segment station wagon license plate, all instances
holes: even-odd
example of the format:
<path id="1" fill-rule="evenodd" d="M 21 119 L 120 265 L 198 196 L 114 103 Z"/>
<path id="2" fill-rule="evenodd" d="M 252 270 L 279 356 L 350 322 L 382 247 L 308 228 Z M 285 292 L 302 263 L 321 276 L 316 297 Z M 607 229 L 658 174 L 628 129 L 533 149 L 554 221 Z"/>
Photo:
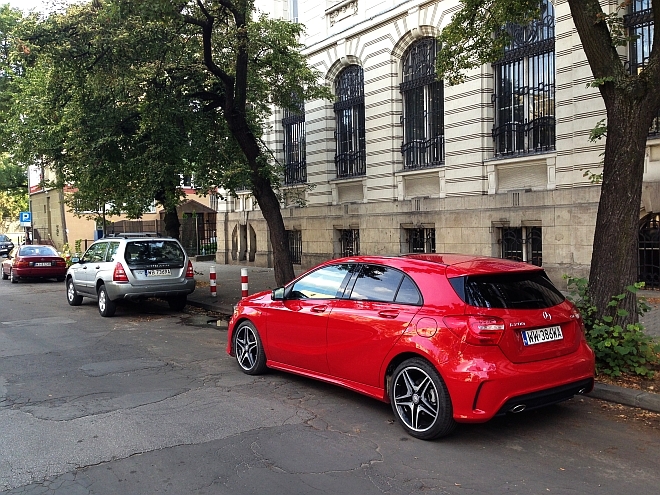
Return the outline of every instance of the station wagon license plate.
<path id="1" fill-rule="evenodd" d="M 154 269 L 150 270 L 146 270 L 146 275 L 147 277 L 166 276 L 171 275 L 171 270 L 169 269 Z"/>
<path id="2" fill-rule="evenodd" d="M 47 267 L 52 266 L 51 262 L 35 262 L 34 266 L 37 267 Z"/>
<path id="3" fill-rule="evenodd" d="M 527 346 L 551 341 L 562 340 L 563 336 L 560 325 L 539 329 L 523 331 L 522 333 L 522 337 L 524 345 Z"/>

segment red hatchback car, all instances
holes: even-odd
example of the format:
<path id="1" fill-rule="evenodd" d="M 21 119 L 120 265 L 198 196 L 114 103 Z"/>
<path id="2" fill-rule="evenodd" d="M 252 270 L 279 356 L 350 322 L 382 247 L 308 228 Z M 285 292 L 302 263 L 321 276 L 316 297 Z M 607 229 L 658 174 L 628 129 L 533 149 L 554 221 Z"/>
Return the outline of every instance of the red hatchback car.
<path id="1" fill-rule="evenodd" d="M 398 257 L 363 256 L 329 261 L 305 273 L 284 287 L 246 297 L 237 306 L 229 324 L 227 352 L 235 357 L 243 372 L 257 375 L 270 367 L 330 382 L 390 403 L 397 419 L 409 434 L 425 440 L 449 434 L 458 422 L 484 422 L 496 416 L 544 407 L 592 390 L 594 381 L 594 355 L 586 342 L 580 312 L 555 288 L 541 267 L 502 259 L 454 254 L 423 254 Z"/>
<path id="2" fill-rule="evenodd" d="M 2 280 L 10 279 L 14 284 L 21 278 L 54 278 L 58 281 L 64 281 L 67 268 L 65 259 L 58 254 L 54 247 L 47 245 L 24 245 L 15 248 L 6 260 L 2 261 Z"/>

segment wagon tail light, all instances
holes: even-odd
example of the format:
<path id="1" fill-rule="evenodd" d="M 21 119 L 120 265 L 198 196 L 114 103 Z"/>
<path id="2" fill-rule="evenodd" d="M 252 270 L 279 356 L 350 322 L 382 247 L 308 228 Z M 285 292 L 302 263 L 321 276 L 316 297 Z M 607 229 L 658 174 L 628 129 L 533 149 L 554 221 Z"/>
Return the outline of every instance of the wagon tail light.
<path id="1" fill-rule="evenodd" d="M 188 265 L 187 266 L 185 278 L 194 278 L 194 272 L 192 263 L 189 259 L 188 261 Z"/>
<path id="2" fill-rule="evenodd" d="M 504 333 L 505 328 L 505 324 L 503 320 L 496 317 L 474 316 L 456 316 L 454 317 L 445 317 L 444 322 L 448 329 L 452 331 L 456 336 L 467 343 L 475 345 L 497 345 Z"/>
<path id="3" fill-rule="evenodd" d="M 113 282 L 129 282 L 126 272 L 121 262 L 117 262 L 114 269 L 113 276 Z"/>

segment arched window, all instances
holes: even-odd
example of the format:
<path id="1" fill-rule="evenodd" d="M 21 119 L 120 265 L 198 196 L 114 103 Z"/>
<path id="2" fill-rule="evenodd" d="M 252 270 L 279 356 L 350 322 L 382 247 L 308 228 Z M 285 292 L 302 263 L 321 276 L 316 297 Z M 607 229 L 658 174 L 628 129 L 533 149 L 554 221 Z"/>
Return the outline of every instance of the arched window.
<path id="1" fill-rule="evenodd" d="M 414 43 L 408 50 L 403 59 L 401 91 L 403 102 L 403 113 L 401 121 L 403 128 L 403 141 L 401 149 L 403 157 L 404 169 L 416 169 L 441 165 L 444 161 L 444 105 L 443 82 L 436 79 L 436 70 L 435 65 L 438 48 L 437 40 L 433 38 L 425 38 Z"/>
<path id="2" fill-rule="evenodd" d="M 629 46 L 629 65 L 631 73 L 638 73 L 648 62 L 653 45 L 654 29 L 654 20 L 651 0 L 633 0 L 630 5 L 630 13 L 624 17 L 624 22 L 628 29 L 631 40 Z M 652 123 L 649 134 L 653 136 L 660 135 L 660 111 Z"/>
<path id="3" fill-rule="evenodd" d="M 306 167 L 306 153 L 304 104 L 301 104 L 299 111 L 295 112 L 285 109 L 282 122 L 284 133 L 284 183 L 287 185 L 303 183 L 307 182 Z"/>
<path id="4" fill-rule="evenodd" d="M 366 169 L 365 122 L 364 87 L 364 79 L 362 66 L 352 65 L 343 70 L 338 76 L 336 84 L 336 92 L 337 100 L 334 106 L 336 118 L 336 150 L 335 161 L 337 177 L 349 177 L 365 175 Z"/>
<path id="5" fill-rule="evenodd" d="M 541 0 L 541 18 L 525 26 L 510 24 L 506 28 L 512 39 L 503 58 L 494 64 L 495 76 L 495 91 L 494 95 L 495 115 L 495 125 L 493 129 L 495 156 L 518 155 L 553 150 L 555 149 L 555 58 L 554 9 L 550 0 Z"/>

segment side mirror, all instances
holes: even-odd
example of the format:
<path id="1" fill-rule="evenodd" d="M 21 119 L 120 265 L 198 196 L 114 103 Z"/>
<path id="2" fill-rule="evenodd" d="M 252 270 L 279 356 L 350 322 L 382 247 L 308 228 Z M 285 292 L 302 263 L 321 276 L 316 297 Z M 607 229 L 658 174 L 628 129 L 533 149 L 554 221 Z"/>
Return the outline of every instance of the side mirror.
<path id="1" fill-rule="evenodd" d="M 71 258 L 71 263 L 73 264 L 78 263 L 80 262 L 80 258 L 75 256 Z"/>
<path id="2" fill-rule="evenodd" d="M 279 287 L 275 289 L 272 292 L 271 296 L 272 300 L 284 300 L 285 291 L 284 287 Z"/>

